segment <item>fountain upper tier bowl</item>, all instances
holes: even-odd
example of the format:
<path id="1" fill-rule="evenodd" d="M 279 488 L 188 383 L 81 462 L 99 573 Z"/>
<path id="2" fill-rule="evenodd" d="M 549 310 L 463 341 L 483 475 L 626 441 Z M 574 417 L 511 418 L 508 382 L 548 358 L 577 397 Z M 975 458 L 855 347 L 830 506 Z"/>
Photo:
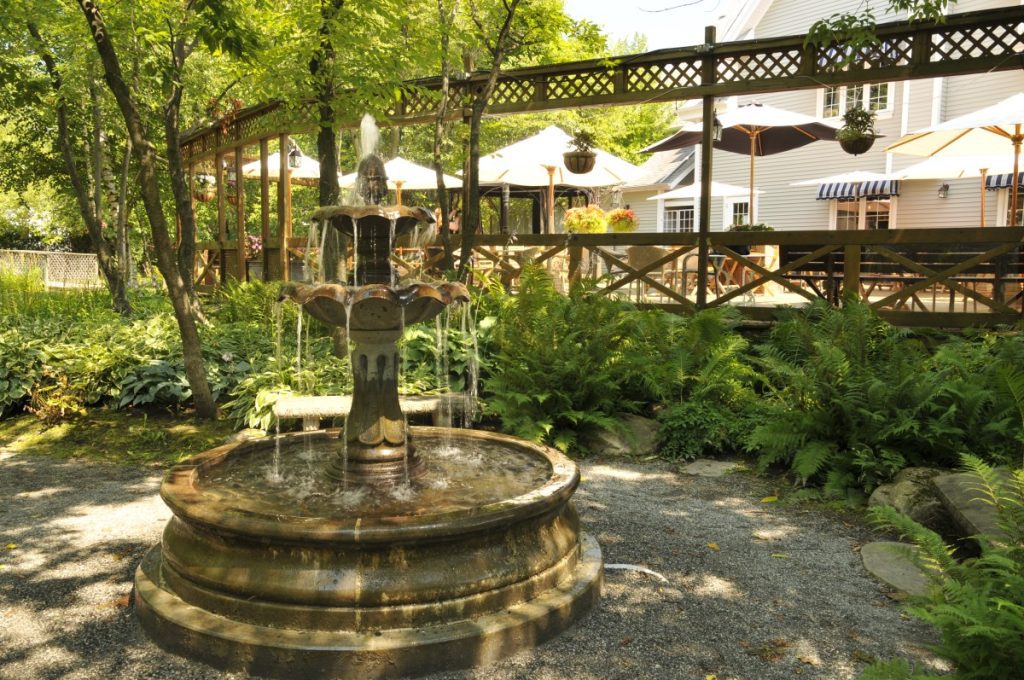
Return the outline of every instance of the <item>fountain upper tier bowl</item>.
<path id="1" fill-rule="evenodd" d="M 337 482 L 316 472 L 341 441 L 331 432 L 287 435 L 279 443 L 282 475 L 268 473 L 274 465 L 275 443 L 269 440 L 232 444 L 209 451 L 171 470 L 160 491 L 175 515 L 165 530 L 162 546 L 151 551 L 136 574 L 136 606 L 145 629 L 164 647 L 225 669 L 275 677 L 383 678 L 407 676 L 486 663 L 542 641 L 564 629 L 598 598 L 602 570 L 599 546 L 582 533 L 570 498 L 579 481 L 577 466 L 555 450 L 499 434 L 460 430 L 452 437 L 442 428 L 412 428 L 429 473 L 387 494 Z"/>
<path id="2" fill-rule="evenodd" d="M 399 288 L 383 284 L 371 284 L 355 287 L 331 283 L 312 286 L 303 284 L 287 284 L 282 287 L 281 295 L 292 299 L 299 304 L 313 317 L 331 326 L 348 327 L 352 330 L 388 330 L 430 320 L 454 302 L 468 302 L 470 298 L 466 286 L 456 281 L 440 284 L 414 283 Z"/>

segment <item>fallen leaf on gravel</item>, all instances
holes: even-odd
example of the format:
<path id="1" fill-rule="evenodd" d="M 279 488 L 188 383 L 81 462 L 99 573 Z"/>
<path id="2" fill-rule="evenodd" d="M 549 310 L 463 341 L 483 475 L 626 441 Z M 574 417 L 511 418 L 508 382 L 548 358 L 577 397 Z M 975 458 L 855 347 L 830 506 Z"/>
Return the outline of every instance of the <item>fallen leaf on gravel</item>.
<path id="1" fill-rule="evenodd" d="M 778 559 L 789 559 L 789 558 L 788 554 L 784 553 L 771 553 L 770 557 Z"/>
<path id="2" fill-rule="evenodd" d="M 718 551 L 720 550 L 720 546 L 716 543 L 709 543 L 708 542 L 707 547 L 713 551 Z"/>
<path id="3" fill-rule="evenodd" d="M 770 496 L 762 497 L 761 502 L 764 503 L 774 503 L 778 501 L 778 497 L 773 495 Z"/>
<path id="4" fill-rule="evenodd" d="M 809 665 L 814 666 L 818 665 L 819 661 L 817 659 L 804 655 L 802 656 L 798 656 L 797 660 L 805 664 Z"/>
<path id="5" fill-rule="evenodd" d="M 706 680 L 717 680 L 717 675 L 715 674 L 706 674 L 705 679 Z"/>
<path id="6" fill-rule="evenodd" d="M 123 608 L 128 607 L 130 603 L 130 599 L 129 595 L 124 595 L 114 600 L 97 605 L 97 609 Z"/>
<path id="7" fill-rule="evenodd" d="M 618 646 L 623 647 L 629 645 L 634 639 L 632 636 L 626 636 L 619 641 Z"/>
<path id="8" fill-rule="evenodd" d="M 5 546 L 7 550 L 12 550 L 17 549 L 18 545 L 14 543 L 9 543 Z"/>

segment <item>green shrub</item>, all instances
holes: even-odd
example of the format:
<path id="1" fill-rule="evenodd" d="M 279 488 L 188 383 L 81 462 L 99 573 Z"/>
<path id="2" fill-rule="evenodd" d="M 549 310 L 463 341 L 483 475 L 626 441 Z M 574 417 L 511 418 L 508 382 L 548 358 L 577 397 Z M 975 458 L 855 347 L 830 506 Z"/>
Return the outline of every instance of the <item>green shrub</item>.
<path id="1" fill-rule="evenodd" d="M 652 315 L 638 312 L 627 303 L 592 294 L 592 283 L 575 286 L 568 297 L 557 294 L 546 271 L 538 267 L 528 267 L 522 277 L 519 295 L 504 297 L 498 306 L 492 341 L 486 343 L 490 350 L 484 387 L 489 412 L 500 417 L 504 430 L 534 441 L 543 441 L 564 450 L 584 451 L 579 435 L 596 428 L 619 428 L 615 413 L 640 411 L 644 404 L 636 395 L 658 382 L 636 372 L 651 369 L 661 371 L 667 358 L 647 350 L 654 348 L 636 328 L 652 325 Z"/>
<path id="2" fill-rule="evenodd" d="M 963 456 L 964 468 L 978 476 L 983 497 L 997 511 L 998 525 L 1005 535 L 978 537 L 981 555 L 959 563 L 954 557 L 954 548 L 945 545 L 938 535 L 889 507 L 872 508 L 872 515 L 883 526 L 897 530 L 917 546 L 916 560 L 929 576 L 932 586 L 928 596 L 913 600 L 909 611 L 915 616 L 937 627 L 941 634 L 941 642 L 934 651 L 956 664 L 956 677 L 966 680 L 1010 680 L 1018 677 L 1024 665 L 1024 502 L 1024 470 L 1017 470 L 1005 481 L 989 466 L 977 457 Z M 928 677 L 911 674 L 909 664 L 897 660 L 873 666 L 861 677 L 888 678 Z"/>
<path id="3" fill-rule="evenodd" d="M 15 409 L 27 399 L 32 392 L 35 384 L 42 375 L 47 356 L 44 340 L 26 336 L 18 327 L 10 330 L 0 331 L 0 417 Z"/>
<path id="4" fill-rule="evenodd" d="M 823 484 L 827 494 L 859 499 L 907 465 L 952 466 L 965 451 L 984 451 L 986 456 L 999 461 L 1020 446 L 1020 415 L 1013 405 L 993 391 L 1000 371 L 991 367 L 973 374 L 955 368 L 956 360 L 950 357 L 935 359 L 920 340 L 880 320 L 868 306 L 849 300 L 841 310 L 820 303 L 777 324 L 767 343 L 759 345 L 760 363 L 769 381 L 771 414 L 747 436 L 746 446 L 758 455 L 760 467 L 784 464 L 805 484 Z M 960 347 L 954 352 L 961 355 L 980 350 Z M 986 451 L 977 447 L 983 441 L 992 448 Z"/>

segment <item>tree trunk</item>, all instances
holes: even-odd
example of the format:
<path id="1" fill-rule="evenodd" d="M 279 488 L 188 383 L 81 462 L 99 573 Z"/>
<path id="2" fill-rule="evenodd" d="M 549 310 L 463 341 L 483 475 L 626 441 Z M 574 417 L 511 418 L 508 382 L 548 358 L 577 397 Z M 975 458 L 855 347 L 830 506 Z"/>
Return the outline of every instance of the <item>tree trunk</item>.
<path id="1" fill-rule="evenodd" d="M 438 225 L 438 231 L 444 250 L 444 257 L 441 263 L 441 268 L 446 271 L 451 270 L 453 266 L 453 251 L 450 232 L 450 208 L 447 189 L 445 185 L 442 163 L 442 143 L 450 96 L 450 36 L 459 5 L 459 0 L 455 0 L 449 13 L 445 10 L 445 0 L 437 0 L 441 35 L 441 98 L 435 120 L 433 146 L 433 160 L 437 183 L 438 199 L 441 219 Z"/>
<path id="2" fill-rule="evenodd" d="M 90 236 L 90 240 L 96 252 L 99 267 L 105 278 L 115 311 L 124 316 L 130 316 L 133 310 L 127 297 L 125 282 L 118 269 L 117 264 L 103 235 L 99 199 L 92 201 L 85 177 L 79 169 L 68 123 L 68 111 L 62 90 L 63 80 L 54 58 L 46 47 L 38 30 L 34 23 L 29 22 L 27 28 L 38 46 L 53 89 L 57 97 L 58 142 L 80 214 Z M 94 100 L 94 117 L 99 106 Z M 98 136 L 98 122 L 94 120 L 94 127 Z M 99 178 L 95 177 L 94 185 L 99 188 Z"/>
<path id="3" fill-rule="evenodd" d="M 335 53 L 332 37 L 333 23 L 345 0 L 321 0 L 320 8 L 321 18 L 319 29 L 319 46 L 310 59 L 309 68 L 312 79 L 318 114 L 317 155 L 320 166 L 320 176 L 318 184 L 320 206 L 336 205 L 339 201 L 341 191 L 338 182 L 338 147 L 337 134 L 334 128 L 335 119 L 334 100 L 336 89 L 332 69 Z M 337 268 L 339 257 L 346 257 L 344 241 L 330 236 L 323 239 L 324 249 L 322 256 L 324 281 L 337 280 Z M 335 355 L 343 358 L 348 355 L 348 340 L 345 327 L 336 327 L 332 330 L 333 350 Z M 325 221 L 322 229 L 331 229 Z"/>
<path id="4" fill-rule="evenodd" d="M 506 13 L 502 26 L 494 43 L 488 47 L 492 57 L 492 65 L 485 85 L 476 93 L 471 109 L 468 170 L 466 174 L 467 181 L 466 202 L 463 208 L 461 255 L 459 270 L 459 279 L 465 279 L 467 274 L 476 232 L 480 229 L 479 184 L 479 136 L 482 117 L 496 85 L 503 61 L 510 46 L 512 22 L 520 0 L 506 0 L 504 4 Z"/>
<path id="5" fill-rule="evenodd" d="M 108 29 L 93 0 L 78 0 L 101 59 L 107 84 L 114 96 L 126 124 L 140 171 L 140 188 L 143 205 L 151 228 L 158 265 L 166 283 L 181 336 L 185 373 L 192 391 L 197 417 L 211 419 L 216 417 L 216 408 L 205 372 L 194 307 L 177 263 L 162 205 L 160 185 L 157 169 L 158 161 L 154 146 L 148 138 L 137 106 L 123 77 L 116 52 L 110 40 Z M 179 161 L 176 175 L 170 179 L 180 187 L 185 186 Z M 182 208 L 176 193 L 176 208 Z M 189 202 L 185 207 L 192 211 Z"/>

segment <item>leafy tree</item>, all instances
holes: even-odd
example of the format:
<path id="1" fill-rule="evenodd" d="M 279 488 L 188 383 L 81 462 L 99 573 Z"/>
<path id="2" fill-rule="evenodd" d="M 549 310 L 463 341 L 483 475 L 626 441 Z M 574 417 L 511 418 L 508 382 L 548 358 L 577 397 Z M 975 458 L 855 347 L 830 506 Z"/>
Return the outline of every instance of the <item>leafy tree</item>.
<path id="1" fill-rule="evenodd" d="M 198 46 L 203 45 L 212 53 L 222 52 L 238 57 L 252 56 L 256 43 L 256 31 L 246 18 L 252 3 L 228 0 L 160 0 L 138 5 L 151 13 L 144 25 L 161 27 L 144 33 L 148 43 L 160 47 L 165 57 L 154 64 L 162 97 L 160 109 L 168 176 L 174 201 L 175 215 L 180 225 L 181 239 L 177 250 L 172 242 L 163 203 L 162 168 L 156 150 L 160 137 L 153 130 L 143 108 L 146 97 L 140 92 L 149 79 L 128 82 L 121 65 L 122 60 L 113 38 L 119 28 L 126 32 L 124 24 L 108 23 L 94 0 L 77 0 L 100 59 L 105 79 L 123 118 L 138 165 L 141 198 L 150 226 L 156 252 L 157 264 L 166 284 L 181 336 L 184 367 L 199 418 L 214 418 L 216 409 L 204 367 L 197 322 L 201 314 L 191 281 L 194 253 L 195 226 L 191 208 L 191 196 L 185 179 L 180 144 L 180 118 L 186 60 Z"/>
<path id="2" fill-rule="evenodd" d="M 879 45 L 880 41 L 876 33 L 877 23 L 871 2 L 863 2 L 856 12 L 837 13 L 813 23 L 807 34 L 807 43 L 825 47 L 835 44 L 841 44 L 844 51 L 843 67 L 856 60 L 869 49 Z M 905 12 L 910 21 L 940 22 L 944 21 L 948 7 L 955 4 L 957 0 L 886 0 L 885 8 L 888 12 L 895 13 Z"/>

